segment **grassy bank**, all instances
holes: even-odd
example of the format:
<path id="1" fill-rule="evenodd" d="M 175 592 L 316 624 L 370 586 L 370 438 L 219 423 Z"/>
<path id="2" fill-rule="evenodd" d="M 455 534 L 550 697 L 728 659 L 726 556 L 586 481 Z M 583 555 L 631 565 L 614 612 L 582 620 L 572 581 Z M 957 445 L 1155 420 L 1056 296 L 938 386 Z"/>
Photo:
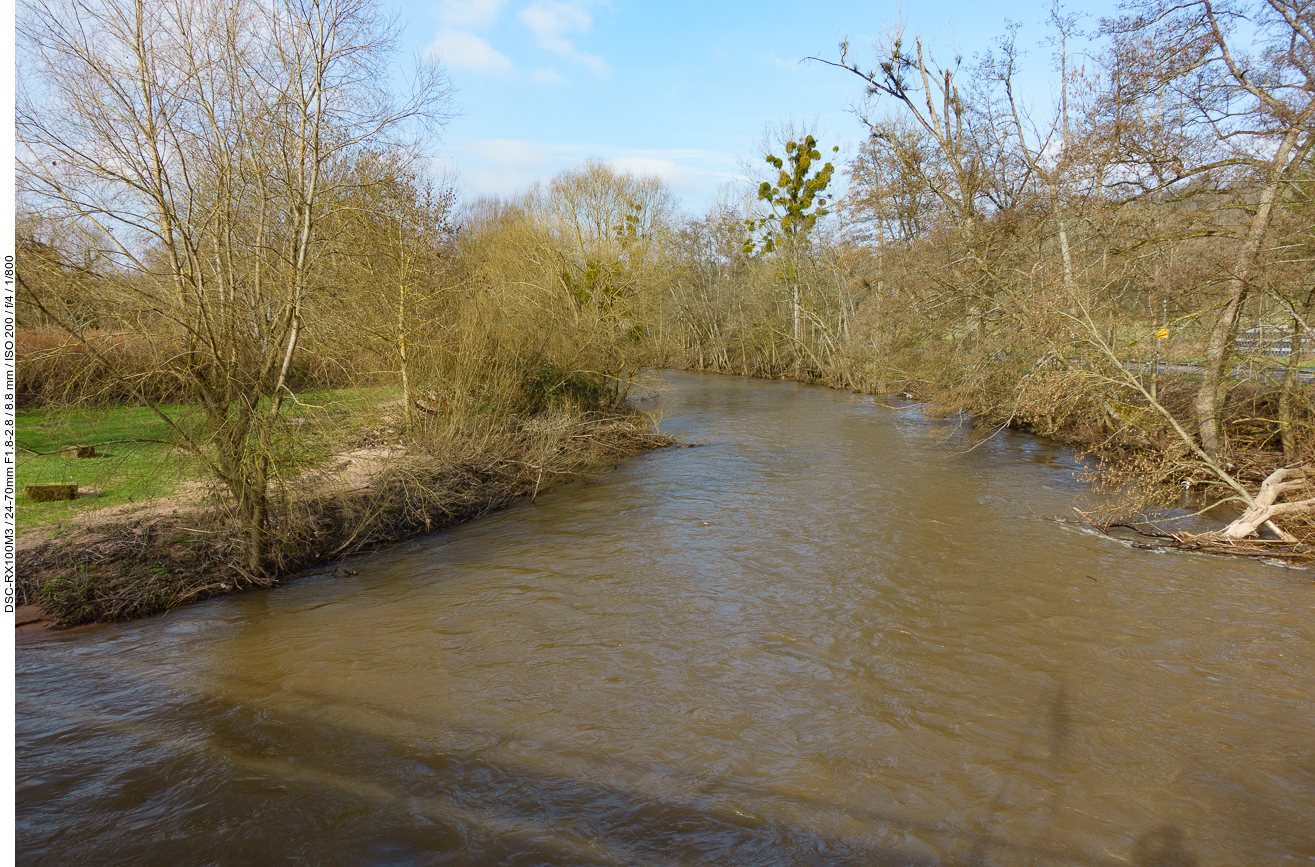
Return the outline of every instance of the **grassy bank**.
<path id="1" fill-rule="evenodd" d="M 176 437 L 168 424 L 147 406 L 125 406 L 24 409 L 16 413 L 19 446 L 17 470 L 17 527 L 20 535 L 38 530 L 58 534 L 84 523 L 97 513 L 112 509 L 128 514 L 132 508 L 175 497 L 184 489 L 195 495 L 207 477 L 203 460 L 173 446 Z M 307 434 L 297 438 L 293 462 L 311 468 L 341 450 L 371 424 L 366 408 L 397 399 L 394 388 L 378 387 L 301 393 L 284 411 L 287 420 Z M 34 503 L 23 491 L 30 484 L 78 484 L 78 499 Z M 186 430 L 194 419 L 187 405 L 166 405 L 159 408 Z M 73 446 L 94 446 L 96 457 L 77 459 L 62 451 Z"/>
<path id="2" fill-rule="evenodd" d="M 39 528 L 62 528 L 79 516 L 95 510 L 170 496 L 185 482 L 197 476 L 193 460 L 162 442 L 171 435 L 166 424 L 146 407 L 119 407 L 110 409 L 17 411 L 16 416 L 19 450 L 16 471 L 17 487 L 17 528 L 20 535 Z M 72 501 L 32 502 L 23 492 L 28 485 L 77 483 L 80 497 Z M 76 460 L 61 453 L 61 448 L 95 444 L 96 457 Z"/>
<path id="3" fill-rule="evenodd" d="M 276 513 L 270 517 L 274 559 L 270 574 L 257 578 L 245 572 L 240 531 L 227 499 L 206 482 L 196 460 L 156 442 L 107 445 L 103 459 L 70 460 L 57 455 L 29 456 L 21 480 L 65 479 L 96 487 L 97 495 L 63 503 L 20 503 L 19 603 L 40 605 L 58 627 L 144 616 L 217 595 L 276 584 L 299 571 L 413 535 L 437 530 L 481 515 L 565 481 L 605 472 L 625 457 L 669 443 L 647 416 L 624 404 L 610 409 L 559 406 L 494 425 L 478 417 L 436 420 L 405 433 L 365 408 L 379 406 L 380 393 L 337 392 L 302 396 L 288 423 L 298 431 L 297 471 L 277 484 Z M 19 439 L 33 451 L 53 451 L 66 444 L 159 437 L 155 424 L 142 408 L 122 407 L 83 413 L 23 413 Z"/>

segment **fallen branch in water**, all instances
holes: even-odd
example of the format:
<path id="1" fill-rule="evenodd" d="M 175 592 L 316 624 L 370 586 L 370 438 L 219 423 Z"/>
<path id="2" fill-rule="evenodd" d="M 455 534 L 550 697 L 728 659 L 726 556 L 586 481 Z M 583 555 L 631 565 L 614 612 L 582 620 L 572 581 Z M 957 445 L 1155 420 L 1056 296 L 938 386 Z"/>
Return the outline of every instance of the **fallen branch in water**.
<path id="1" fill-rule="evenodd" d="M 1150 549 L 1170 548 L 1175 550 L 1279 560 L 1294 563 L 1315 562 L 1315 547 L 1304 543 L 1271 522 L 1271 516 L 1305 514 L 1315 511 L 1315 498 L 1278 504 L 1274 501 L 1283 494 L 1305 489 L 1307 480 L 1285 481 L 1299 468 L 1288 468 L 1274 473 L 1263 483 L 1253 506 L 1223 529 L 1200 534 L 1169 533 L 1156 528 L 1150 530 L 1136 523 L 1099 521 L 1076 507 L 1075 511 L 1083 520 L 1058 519 L 1061 523 L 1084 524 L 1108 536 L 1111 529 L 1124 529 L 1146 538 L 1160 540 L 1161 544 L 1149 545 L 1123 540 L 1135 547 Z M 1269 526 L 1278 538 L 1270 539 L 1260 538 L 1258 534 L 1261 526 Z"/>
<path id="2" fill-rule="evenodd" d="M 1276 524 L 1274 518 L 1308 514 L 1315 510 L 1315 497 L 1280 503 L 1278 498 L 1298 492 L 1308 492 L 1310 481 L 1307 467 L 1281 467 L 1269 475 L 1262 483 L 1252 503 L 1243 514 L 1222 530 L 1190 537 L 1201 542 L 1236 542 L 1256 537 L 1261 527 L 1267 527 L 1284 543 L 1297 544 L 1299 540 Z"/>
<path id="3" fill-rule="evenodd" d="M 1088 525 L 1096 529 L 1105 535 L 1109 535 L 1108 529 L 1126 529 L 1149 538 L 1177 540 L 1178 536 L 1159 530 L 1147 531 L 1137 524 L 1124 522 L 1099 522 L 1083 511 L 1074 506 L 1074 511 L 1084 520 L 1080 521 L 1073 521 L 1066 519 L 1058 519 L 1063 523 L 1075 523 Z"/>

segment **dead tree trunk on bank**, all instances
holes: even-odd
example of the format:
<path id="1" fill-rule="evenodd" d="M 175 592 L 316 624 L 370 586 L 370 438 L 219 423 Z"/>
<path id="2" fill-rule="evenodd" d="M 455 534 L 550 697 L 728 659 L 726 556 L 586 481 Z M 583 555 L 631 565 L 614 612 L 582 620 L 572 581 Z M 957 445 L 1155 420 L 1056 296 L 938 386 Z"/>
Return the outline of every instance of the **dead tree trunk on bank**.
<path id="1" fill-rule="evenodd" d="M 1282 542 L 1295 543 L 1299 540 L 1275 524 L 1275 519 L 1291 515 L 1308 514 L 1315 509 L 1315 497 L 1279 503 L 1279 498 L 1299 492 L 1309 493 L 1311 489 L 1310 469 L 1306 467 L 1291 467 L 1278 469 L 1265 479 L 1251 504 L 1242 515 L 1222 530 L 1214 533 L 1191 537 L 1195 539 L 1216 539 L 1227 542 L 1235 542 L 1255 537 L 1262 526 L 1268 526 Z"/>

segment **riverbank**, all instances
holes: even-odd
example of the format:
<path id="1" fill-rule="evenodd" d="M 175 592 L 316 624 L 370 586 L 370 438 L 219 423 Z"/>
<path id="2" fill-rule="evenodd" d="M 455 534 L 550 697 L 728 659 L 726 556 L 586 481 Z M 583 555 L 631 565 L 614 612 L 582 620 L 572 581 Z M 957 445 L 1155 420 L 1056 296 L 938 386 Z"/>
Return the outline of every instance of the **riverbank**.
<path id="1" fill-rule="evenodd" d="M 355 553 L 466 521 L 560 483 L 606 471 L 622 459 L 673 442 L 654 430 L 651 419 L 628 404 L 607 413 L 549 412 L 526 419 L 499 436 L 466 429 L 439 447 L 399 441 L 395 435 L 359 434 L 354 449 L 336 454 L 324 469 L 295 480 L 296 495 L 281 497 L 285 511 L 276 543 L 277 562 L 268 576 L 256 578 L 243 571 L 238 532 L 217 491 L 195 480 L 183 482 L 174 495 L 86 510 L 64 523 L 37 527 L 21 534 L 18 545 L 19 603 L 25 606 L 20 632 L 145 616 L 211 597 L 278 584 L 306 569 L 343 559 Z M 1081 411 L 1054 415 L 1044 426 L 1020 414 L 1002 421 L 984 413 L 978 416 L 984 438 L 1005 427 L 1024 430 L 1105 460 L 1113 467 L 1092 482 L 1119 482 L 1117 459 L 1134 455 L 1142 461 L 1142 479 L 1121 479 L 1144 487 L 1126 502 L 1147 503 L 1163 490 L 1182 496 L 1174 478 L 1148 473 L 1147 443 L 1164 447 L 1164 437 L 1113 438 L 1103 420 Z M 1315 555 L 1310 544 L 1212 547 L 1162 534 L 1153 543 L 1308 563 Z M 1278 457 L 1254 447 L 1239 458 L 1241 478 L 1258 483 Z M 861 393 L 878 393 L 868 382 L 805 372 L 788 379 Z M 904 390 L 899 397 L 925 401 L 932 413 L 952 411 L 943 396 Z M 1186 400 L 1189 384 L 1165 381 L 1162 393 L 1171 407 Z M 1240 413 L 1254 394 L 1233 400 Z M 1106 529 L 1113 518 L 1094 518 L 1095 525 Z"/>
<path id="2" fill-rule="evenodd" d="M 674 442 L 656 430 L 651 417 L 626 404 L 607 411 L 579 412 L 562 410 L 540 413 L 494 433 L 476 426 L 449 430 L 440 441 L 357 438 L 357 446 L 281 487 L 275 498 L 281 510 L 271 521 L 274 557 L 267 575 L 256 577 L 244 570 L 240 534 L 230 508 L 212 486 L 191 482 L 171 496 L 83 512 L 67 524 L 34 528 L 20 536 L 16 560 L 18 603 L 26 609 L 20 629 L 60 628 L 146 616 L 212 597 L 280 584 L 308 568 L 338 561 L 372 548 L 467 521 L 562 483 L 601 474 L 625 458 Z"/>
<path id="3" fill-rule="evenodd" d="M 1233 382 L 1220 416 L 1228 447 L 1212 469 L 1161 414 L 1148 407 L 1112 403 L 1086 381 L 1086 371 L 1059 365 L 1036 371 L 1025 388 L 1021 383 L 1006 400 L 989 400 L 983 392 L 950 388 L 931 380 L 873 380 L 854 367 L 835 365 L 822 368 L 780 372 L 775 378 L 867 394 L 899 397 L 921 403 L 931 416 L 962 418 L 977 429 L 979 443 L 1009 429 L 1047 438 L 1086 457 L 1090 466 L 1085 480 L 1103 494 L 1115 494 L 1090 512 L 1078 512 L 1082 520 L 1103 533 L 1115 529 L 1140 539 L 1137 544 L 1214 554 L 1238 555 L 1304 566 L 1315 561 L 1315 500 L 1307 500 L 1315 483 L 1315 446 L 1305 432 L 1315 425 L 1315 411 L 1304 399 L 1281 411 L 1279 388 L 1249 381 Z M 1159 405 L 1176 420 L 1179 431 L 1195 430 L 1193 403 L 1199 384 L 1190 374 L 1160 374 L 1155 384 Z M 1223 507 L 1234 503 L 1236 514 L 1221 521 L 1219 530 L 1194 534 L 1175 531 L 1175 520 L 1213 510 L 1209 504 Z M 1260 531 L 1239 535 L 1256 509 L 1272 508 L 1276 522 L 1255 521 Z M 1279 424 L 1270 420 L 1287 415 L 1296 452 L 1286 455 Z M 1244 503 L 1239 495 L 1244 486 L 1252 500 Z M 1184 498 L 1196 505 L 1184 510 Z"/>

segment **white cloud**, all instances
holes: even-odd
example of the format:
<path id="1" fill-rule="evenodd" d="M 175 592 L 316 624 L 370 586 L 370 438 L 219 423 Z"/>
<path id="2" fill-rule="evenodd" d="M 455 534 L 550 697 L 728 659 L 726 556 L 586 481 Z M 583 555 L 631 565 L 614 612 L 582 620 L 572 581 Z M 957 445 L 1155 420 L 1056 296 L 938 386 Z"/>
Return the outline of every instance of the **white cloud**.
<path id="1" fill-rule="evenodd" d="M 601 158 L 616 170 L 640 176 L 658 176 L 681 198 L 693 202 L 713 195 L 718 187 L 737 179 L 736 154 L 692 149 L 664 149 L 632 150 L 587 144 L 551 143 L 504 139 L 488 139 L 468 142 L 454 158 L 461 167 L 461 187 L 469 195 L 511 195 L 524 191 L 534 183 L 545 181 L 557 172 L 577 165 L 585 158 Z"/>
<path id="2" fill-rule="evenodd" d="M 472 196 L 512 196 L 524 192 L 542 179 L 539 173 L 528 171 L 508 170 L 504 168 L 494 169 L 476 169 L 462 174 L 463 188 Z"/>
<path id="3" fill-rule="evenodd" d="M 439 9 L 440 16 L 447 25 L 454 27 L 470 27 L 485 28 L 493 26 L 507 0 L 442 0 Z"/>
<path id="4" fill-rule="evenodd" d="M 600 57 L 579 51 L 565 34 L 576 32 L 586 33 L 592 29 L 592 18 L 588 10 L 594 4 L 594 0 L 536 0 L 520 12 L 519 20 L 531 30 L 540 46 L 574 63 L 584 66 L 600 76 L 610 75 L 611 70 L 607 63 Z"/>
<path id="5" fill-rule="evenodd" d="M 693 190 L 699 186 L 699 179 L 691 168 L 677 164 L 674 160 L 640 155 L 625 155 L 611 158 L 608 163 L 617 170 L 641 177 L 655 176 L 675 188 L 685 190 Z"/>
<path id="6" fill-rule="evenodd" d="M 500 165 L 521 168 L 537 168 L 549 162 L 550 155 L 546 147 L 531 142 L 502 139 L 472 141 L 466 148 L 486 160 Z"/>
<path id="7" fill-rule="evenodd" d="M 436 55 L 441 62 L 451 67 L 507 75 L 515 69 L 515 64 L 505 55 L 495 49 L 480 37 L 467 31 L 455 30 L 444 30 L 439 32 L 428 50 L 431 54 Z"/>
<path id="8" fill-rule="evenodd" d="M 567 84 L 567 79 L 555 70 L 550 68 L 536 69 L 532 74 L 531 77 L 534 82 L 539 84 L 559 86 Z"/>

